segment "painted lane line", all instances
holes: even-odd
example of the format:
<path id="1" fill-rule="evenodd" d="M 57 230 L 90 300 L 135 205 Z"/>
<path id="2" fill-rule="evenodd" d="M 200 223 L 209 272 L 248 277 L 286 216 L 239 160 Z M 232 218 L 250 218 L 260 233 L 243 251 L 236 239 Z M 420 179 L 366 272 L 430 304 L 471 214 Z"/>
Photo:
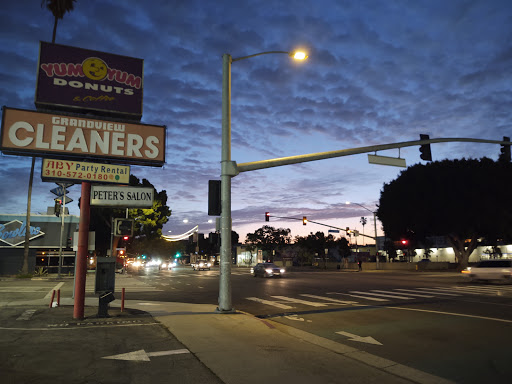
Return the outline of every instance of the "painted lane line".
<path id="1" fill-rule="evenodd" d="M 282 296 L 271 296 L 271 297 L 287 301 L 306 305 L 316 307 L 323 307 L 328 305 L 329 304 L 314 302 L 308 301 L 299 299 Z"/>
<path id="2" fill-rule="evenodd" d="M 447 315 L 472 318 L 484 320 L 488 320 L 508 323 L 512 323 L 512 320 L 495 318 L 480 316 L 472 315 L 457 313 L 447 312 L 428 310 L 416 309 L 412 308 L 396 307 L 390 307 L 386 306 L 388 307 L 382 307 L 384 308 L 413 311 L 423 312 L 437 314 Z"/>
<path id="3" fill-rule="evenodd" d="M 363 296 L 350 294 L 338 293 L 341 295 L 345 295 L 357 298 L 359 298 L 373 301 L 386 302 L 390 300 L 386 299 L 373 297 Z"/>
<path id="4" fill-rule="evenodd" d="M 411 292 L 417 292 L 417 291 L 405 289 L 393 289 L 396 291 L 407 292 L 408 295 L 413 296 L 428 298 L 432 298 L 436 296 L 428 295 L 413 293 L 408 293 Z"/>
<path id="5" fill-rule="evenodd" d="M 64 284 L 64 282 L 60 282 L 48 292 L 44 298 L 45 299 L 50 299 L 54 290 L 56 291 L 61 288 Z"/>
<path id="6" fill-rule="evenodd" d="M 276 307 L 283 309 L 291 309 L 294 307 L 286 305 L 285 305 L 275 301 L 271 301 L 262 299 L 255 297 L 248 297 L 245 299 L 249 300 Z"/>
<path id="7" fill-rule="evenodd" d="M 383 294 L 369 292 L 355 291 L 350 291 L 350 293 L 355 293 L 359 294 L 376 296 L 381 297 L 385 297 L 395 299 L 410 300 L 413 298 L 409 297 L 399 296 L 395 295 Z"/>
<path id="8" fill-rule="evenodd" d="M 458 297 L 461 295 L 450 293 L 440 292 L 440 290 L 439 289 L 431 288 L 416 288 L 419 290 L 424 291 L 427 293 L 439 295 L 448 296 L 453 296 Z M 451 291 L 453 290 L 448 290 Z"/>
<path id="9" fill-rule="evenodd" d="M 335 303 L 344 304 L 357 304 L 357 302 L 353 301 L 346 301 L 338 300 L 333 298 L 320 296 L 308 294 L 300 294 L 300 296 L 302 296 L 317 299 L 328 301 Z"/>

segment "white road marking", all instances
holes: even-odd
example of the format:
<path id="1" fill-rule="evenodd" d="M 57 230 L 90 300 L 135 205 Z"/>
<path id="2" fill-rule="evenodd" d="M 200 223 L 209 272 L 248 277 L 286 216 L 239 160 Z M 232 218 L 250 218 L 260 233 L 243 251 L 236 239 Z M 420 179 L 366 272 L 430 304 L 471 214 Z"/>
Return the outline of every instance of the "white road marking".
<path id="1" fill-rule="evenodd" d="M 29 320 L 32 316 L 37 310 L 35 309 L 31 309 L 23 312 L 16 320 Z"/>
<path id="2" fill-rule="evenodd" d="M 149 357 L 156 356 L 164 356 L 169 355 L 190 353 L 190 351 L 186 349 L 179 349 L 177 350 L 173 350 L 154 352 L 147 352 L 144 350 L 140 350 L 132 352 L 121 354 L 104 357 L 101 359 L 114 359 L 118 360 L 139 361 L 150 361 Z"/>
<path id="3" fill-rule="evenodd" d="M 373 301 L 377 301 L 381 302 L 390 301 L 387 299 L 372 297 L 364 296 L 349 294 L 345 294 L 341 293 L 339 294 L 346 295 L 353 297 L 365 299 Z"/>
<path id="4" fill-rule="evenodd" d="M 357 304 L 357 302 L 353 301 L 346 301 L 338 300 L 333 298 L 320 296 L 307 294 L 300 294 L 300 296 L 304 296 L 306 297 L 318 299 L 328 301 L 335 303 L 344 304 Z"/>
<path id="5" fill-rule="evenodd" d="M 282 296 L 273 296 L 271 297 L 283 300 L 306 305 L 316 307 L 323 307 L 329 305 L 327 304 L 321 303 L 308 301 L 299 299 Z"/>
<path id="6" fill-rule="evenodd" d="M 285 305 L 275 301 L 271 301 L 262 299 L 255 297 L 248 297 L 245 299 L 268 305 L 276 307 L 283 309 L 291 309 L 294 307 L 286 305 Z"/>
<path id="7" fill-rule="evenodd" d="M 414 311 L 430 313 L 447 315 L 472 318 L 487 320 L 502 322 L 508 323 L 512 323 L 512 320 L 503 319 L 495 318 L 480 316 L 472 315 L 457 313 L 447 312 L 428 310 L 417 309 L 413 308 L 397 307 L 392 307 L 386 306 L 388 307 L 382 307 L 385 308 L 403 310 Z"/>
<path id="8" fill-rule="evenodd" d="M 406 289 L 394 289 L 394 291 L 400 291 L 407 292 L 408 295 L 413 296 L 423 297 L 428 298 L 432 298 L 436 296 L 426 295 L 422 295 L 414 293 L 408 293 L 411 292 L 417 292 L 417 291 Z"/>
<path id="9" fill-rule="evenodd" d="M 335 333 L 338 334 L 349 337 L 350 338 L 349 340 L 367 343 L 377 345 L 384 345 L 373 338 L 374 337 L 368 336 L 364 337 L 360 336 L 350 333 L 342 331 L 339 331 Z"/>
<path id="10" fill-rule="evenodd" d="M 446 289 L 428 288 L 416 288 L 419 290 L 424 291 L 427 293 L 439 295 L 448 296 L 461 296 L 457 294 L 456 294 L 441 292 L 439 291 L 444 291 L 449 290 L 447 291 L 452 291 L 452 289 Z"/>
<path id="11" fill-rule="evenodd" d="M 411 297 L 407 297 L 395 295 L 383 294 L 369 292 L 355 291 L 350 291 L 350 293 L 354 293 L 366 295 L 371 295 L 381 297 L 385 297 L 389 298 L 398 299 L 408 300 L 412 299 Z"/>
<path id="12" fill-rule="evenodd" d="M 56 292 L 59 289 L 64 285 L 64 282 L 60 282 L 54 287 L 50 290 L 44 298 L 45 299 L 50 299 L 54 289 Z"/>

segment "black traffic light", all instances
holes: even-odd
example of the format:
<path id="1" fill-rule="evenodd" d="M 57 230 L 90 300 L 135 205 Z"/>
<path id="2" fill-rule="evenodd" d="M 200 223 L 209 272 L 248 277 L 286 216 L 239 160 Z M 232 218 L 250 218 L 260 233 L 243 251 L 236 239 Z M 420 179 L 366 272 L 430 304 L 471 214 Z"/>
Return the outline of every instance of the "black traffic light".
<path id="1" fill-rule="evenodd" d="M 432 161 L 432 157 L 430 144 L 422 144 L 420 147 L 420 158 L 423 160 L 428 161 Z M 420 134 L 420 140 L 427 140 L 429 139 L 429 135 L 424 134 Z"/>
<path id="2" fill-rule="evenodd" d="M 68 237 L 67 239 L 67 243 L 66 248 L 72 248 L 73 246 L 73 237 Z"/>
<path id="3" fill-rule="evenodd" d="M 511 148 L 510 144 L 502 144 L 501 147 L 501 153 L 499 157 L 499 160 L 509 162 L 511 161 Z M 510 137 L 503 136 L 503 141 L 508 142 L 510 142 Z"/>
<path id="4" fill-rule="evenodd" d="M 208 216 L 221 216 L 221 180 L 209 180 L 208 187 Z"/>
<path id="5" fill-rule="evenodd" d="M 62 201 L 60 200 L 55 200 L 54 211 L 54 213 L 58 218 L 60 215 L 62 207 L 61 205 Z"/>
<path id="6" fill-rule="evenodd" d="M 304 226 L 305 225 L 307 224 L 307 217 L 305 216 L 304 215 L 302 221 Z"/>
<path id="7" fill-rule="evenodd" d="M 270 213 L 269 212 L 265 212 L 265 221 L 267 221 L 268 222 L 270 217 Z"/>

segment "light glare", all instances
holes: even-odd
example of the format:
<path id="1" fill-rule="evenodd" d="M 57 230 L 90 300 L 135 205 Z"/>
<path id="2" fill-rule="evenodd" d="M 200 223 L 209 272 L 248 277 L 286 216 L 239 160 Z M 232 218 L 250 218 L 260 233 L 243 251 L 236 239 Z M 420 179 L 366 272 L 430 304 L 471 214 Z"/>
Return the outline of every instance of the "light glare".
<path id="1" fill-rule="evenodd" d="M 308 57 L 305 52 L 299 51 L 295 51 L 292 57 L 297 60 L 304 60 Z"/>

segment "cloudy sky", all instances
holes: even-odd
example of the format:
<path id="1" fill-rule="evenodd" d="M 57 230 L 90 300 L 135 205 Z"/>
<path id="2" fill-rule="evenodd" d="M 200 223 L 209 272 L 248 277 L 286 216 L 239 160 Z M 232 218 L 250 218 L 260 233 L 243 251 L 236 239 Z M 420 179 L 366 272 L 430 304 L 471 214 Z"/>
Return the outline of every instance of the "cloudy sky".
<path id="1" fill-rule="evenodd" d="M 166 164 L 162 168 L 132 166 L 132 173 L 167 191 L 172 216 L 164 229 L 174 235 L 184 232 L 197 224 L 204 234 L 214 230 L 207 214 L 207 180 L 220 179 L 222 54 L 230 53 L 234 58 L 272 50 L 306 49 L 310 58 L 300 64 L 283 55 L 266 55 L 232 63 L 232 159 L 238 163 L 418 139 L 421 132 L 433 138 L 460 137 L 499 140 L 511 134 L 512 100 L 512 3 L 508 0 L 216 0 L 154 0 L 150 1 L 78 0 L 73 11 L 59 21 L 56 43 L 144 59 L 144 101 L 142 123 L 167 126 Z M 373 235 L 373 214 L 345 201 L 353 201 L 375 211 L 383 184 L 397 178 L 402 168 L 369 164 L 366 154 L 243 173 L 232 180 L 233 227 L 243 238 L 264 224 L 264 211 L 274 216 L 300 217 L 344 228 L 348 226 Z M 0 13 L 0 105 L 33 110 L 39 41 L 52 41 L 53 17 L 37 0 L 4 1 Z M 31 157 L 0 155 L 0 213 L 25 213 Z M 432 144 L 433 160 L 467 157 L 498 157 L 500 145 L 465 143 Z M 41 159 L 37 159 L 31 212 L 42 213 L 53 204 L 52 184 L 40 181 Z M 317 225 L 271 218 L 270 226 L 291 228 L 293 236 L 329 229 Z M 379 155 L 405 158 L 409 166 L 421 161 L 418 146 L 378 152 Z M 68 205 L 71 214 L 80 214 L 76 204 L 81 188 L 73 185 L 68 195 L 76 201 Z M 364 229 L 360 223 L 361 215 L 369 220 Z"/>

